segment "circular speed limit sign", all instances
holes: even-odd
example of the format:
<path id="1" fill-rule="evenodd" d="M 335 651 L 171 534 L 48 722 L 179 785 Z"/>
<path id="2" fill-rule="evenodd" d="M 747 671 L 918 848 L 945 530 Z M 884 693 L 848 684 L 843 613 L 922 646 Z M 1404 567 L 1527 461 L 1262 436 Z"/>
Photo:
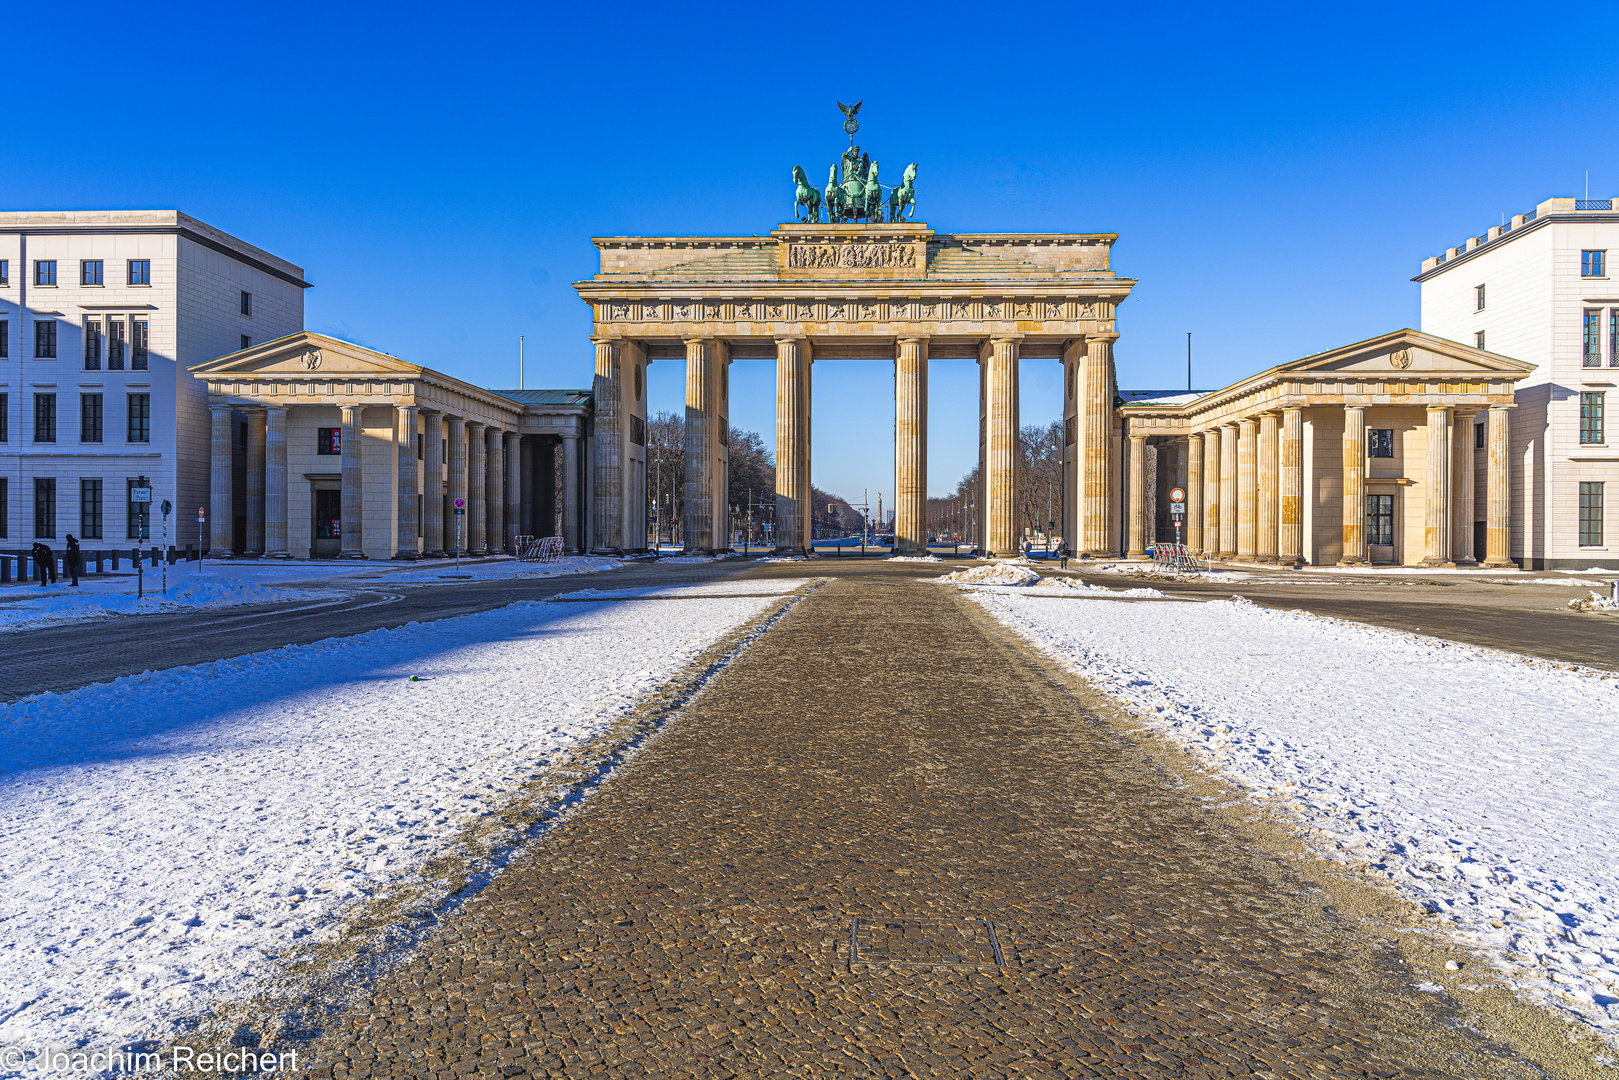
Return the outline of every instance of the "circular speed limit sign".
<path id="1" fill-rule="evenodd" d="M 454 507 L 459 510 L 465 508 L 466 502 L 464 498 L 458 497 L 453 500 Z"/>
<path id="2" fill-rule="evenodd" d="M 1170 501 L 1178 503 L 1184 502 L 1186 497 L 1184 490 L 1179 487 L 1173 487 L 1169 493 Z"/>

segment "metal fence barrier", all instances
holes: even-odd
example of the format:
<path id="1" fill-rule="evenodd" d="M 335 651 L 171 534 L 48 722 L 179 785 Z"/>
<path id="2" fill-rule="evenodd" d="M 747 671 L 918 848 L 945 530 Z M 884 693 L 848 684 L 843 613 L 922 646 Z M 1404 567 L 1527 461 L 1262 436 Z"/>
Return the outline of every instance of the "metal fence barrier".
<path id="1" fill-rule="evenodd" d="M 1158 542 L 1153 546 L 1152 558 L 1155 569 L 1172 572 L 1187 571 L 1203 571 L 1211 569 L 1211 563 L 1207 553 L 1189 547 L 1183 544 Z"/>
<path id="2" fill-rule="evenodd" d="M 555 562 L 563 556 L 563 537 L 559 536 L 542 537 L 526 536 L 518 536 L 515 541 L 518 559 L 522 561 Z"/>

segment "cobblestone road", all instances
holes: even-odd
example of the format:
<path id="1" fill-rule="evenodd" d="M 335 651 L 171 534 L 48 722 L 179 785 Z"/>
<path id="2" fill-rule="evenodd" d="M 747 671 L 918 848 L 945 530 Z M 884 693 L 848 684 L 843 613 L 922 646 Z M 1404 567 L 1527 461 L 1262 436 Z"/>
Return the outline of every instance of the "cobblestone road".
<path id="1" fill-rule="evenodd" d="M 1116 734 L 1052 669 L 986 621 L 948 589 L 876 567 L 825 584 L 748 651 L 575 815 L 544 835 L 420 947 L 336 1016 L 311 1048 L 316 1076 L 911 1077 L 1530 1076 L 1450 1023 L 1433 995 L 1415 993 L 1394 959 L 1338 926 L 1280 863 L 1245 847 L 1215 811 L 1170 784 L 1143 750 Z"/>

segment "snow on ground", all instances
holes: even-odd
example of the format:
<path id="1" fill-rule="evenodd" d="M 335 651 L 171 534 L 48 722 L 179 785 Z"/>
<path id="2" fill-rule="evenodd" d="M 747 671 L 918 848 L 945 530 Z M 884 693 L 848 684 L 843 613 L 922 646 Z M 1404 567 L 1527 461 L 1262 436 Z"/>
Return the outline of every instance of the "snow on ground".
<path id="1" fill-rule="evenodd" d="M 937 581 L 961 584 L 1032 586 L 1041 581 L 1040 575 L 1024 567 L 1008 562 L 994 562 L 960 570 L 941 576 Z"/>
<path id="2" fill-rule="evenodd" d="M 24 586 L 0 594 L 0 633 L 133 614 L 148 614 L 198 608 L 214 608 L 295 599 L 294 595 L 250 581 L 224 579 L 214 574 L 171 568 L 167 593 L 161 592 L 161 569 L 145 574 L 145 597 L 137 600 L 137 583 L 133 575 L 84 579 L 77 589 L 63 582 L 50 587 Z"/>
<path id="3" fill-rule="evenodd" d="M 1619 612 L 1619 601 L 1592 590 L 1588 598 L 1576 598 L 1568 602 L 1567 607 L 1578 611 Z"/>
<path id="4" fill-rule="evenodd" d="M 1386 879 L 1492 960 L 1529 996 L 1570 1009 L 1610 1035 L 1619 1034 L 1619 838 L 1612 825 L 1619 806 L 1619 681 L 1604 674 L 1391 630 L 1260 607 L 1238 599 L 1203 603 L 1051 603 L 1018 591 L 981 589 L 974 598 L 1001 619 L 1262 797 L 1282 800 L 1320 851 Z"/>
<path id="5" fill-rule="evenodd" d="M 936 556 L 929 555 L 927 556 L 889 556 L 886 561 L 892 562 L 911 563 L 939 563 L 945 561 Z"/>
<path id="6" fill-rule="evenodd" d="M 1095 563 L 1071 560 L 1070 569 L 1089 574 L 1114 574 L 1162 579 L 1226 581 L 1231 582 L 1248 580 L 1252 576 L 1249 572 L 1224 570 L 1193 571 L 1189 570 L 1171 571 L 1157 568 L 1150 562 Z"/>
<path id="7" fill-rule="evenodd" d="M 1105 586 L 1087 583 L 1076 577 L 1053 576 L 1041 580 L 1030 592 L 1034 595 L 1070 595 L 1077 593 L 1087 596 L 1106 598 L 1167 598 L 1166 594 L 1156 589 L 1146 587 L 1123 589 L 1112 589 Z"/>
<path id="8" fill-rule="evenodd" d="M 334 939 L 346 910 L 407 880 L 467 826 L 492 812 L 546 762 L 597 732 L 725 633 L 768 608 L 771 598 L 739 597 L 632 603 L 516 603 L 502 609 L 130 677 L 64 694 L 45 694 L 0 708 L 0 1047 L 104 1047 L 164 1035 L 175 1018 L 199 1014 L 215 999 L 239 997 L 275 973 L 276 954 L 294 945 Z M 786 593 L 803 582 L 770 580 L 732 592 Z M 662 589 L 662 596 L 721 591 L 710 584 Z"/>

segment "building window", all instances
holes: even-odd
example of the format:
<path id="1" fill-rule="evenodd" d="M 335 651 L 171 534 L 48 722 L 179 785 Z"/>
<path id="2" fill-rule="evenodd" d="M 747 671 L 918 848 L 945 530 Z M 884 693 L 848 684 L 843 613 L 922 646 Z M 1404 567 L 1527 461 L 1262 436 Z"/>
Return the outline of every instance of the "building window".
<path id="1" fill-rule="evenodd" d="M 150 260 L 128 260 L 128 275 L 127 280 L 129 285 L 149 286 L 151 283 Z"/>
<path id="2" fill-rule="evenodd" d="M 1609 367 L 1619 367 L 1619 308 L 1609 309 Z M 0 356 L 4 356 L 4 345 L 3 340 L 4 324 L 0 322 Z"/>
<path id="3" fill-rule="evenodd" d="M 127 479 L 126 484 L 126 498 L 127 502 L 126 519 L 126 538 L 130 539 L 143 540 L 149 538 L 149 524 L 150 502 L 134 502 L 133 494 L 137 484 L 137 479 Z"/>
<path id="4" fill-rule="evenodd" d="M 641 416 L 631 415 L 631 421 L 630 440 L 633 445 L 646 446 L 646 422 Z"/>
<path id="5" fill-rule="evenodd" d="M 1475 285 L 1475 310 L 1483 310 L 1485 307 L 1486 288 L 1484 284 Z"/>
<path id="6" fill-rule="evenodd" d="M 9 442 L 9 393 L 0 393 L 0 443 Z"/>
<path id="7" fill-rule="evenodd" d="M 1603 545 L 1603 482 L 1581 482 L 1579 486 L 1579 547 L 1599 547 Z"/>
<path id="8" fill-rule="evenodd" d="M 130 318 L 130 357 L 132 370 L 146 370 L 148 366 L 149 320 Z"/>
<path id="9" fill-rule="evenodd" d="M 341 452 L 341 427 L 322 427 L 317 429 L 317 455 L 340 456 Z"/>
<path id="10" fill-rule="evenodd" d="M 0 539 L 9 538 L 9 478 L 0 477 Z"/>
<path id="11" fill-rule="evenodd" d="M 1475 347 L 1480 350 L 1485 350 L 1485 331 L 1480 330 L 1475 332 Z"/>
<path id="12" fill-rule="evenodd" d="M 52 393 L 35 393 L 34 398 L 34 443 L 54 443 L 56 439 L 56 395 Z"/>
<path id="13" fill-rule="evenodd" d="M 127 429 L 127 441 L 131 443 L 150 443 L 150 393 L 131 393 L 127 395 L 128 424 Z"/>
<path id="14" fill-rule="evenodd" d="M 9 260 L 0 260 L 0 287 L 9 286 Z"/>
<path id="15" fill-rule="evenodd" d="M 1605 394 L 1601 392 L 1581 392 L 1580 397 L 1580 444 L 1585 445 L 1604 445 L 1604 420 L 1603 415 Z"/>
<path id="16" fill-rule="evenodd" d="M 100 370 L 102 357 L 101 319 L 86 317 L 83 326 L 84 350 L 84 369 L 88 371 Z"/>
<path id="17" fill-rule="evenodd" d="M 55 538 L 56 490 L 56 482 L 54 478 L 36 478 L 34 482 L 35 500 L 34 515 L 35 519 L 34 534 L 36 538 Z"/>
<path id="18" fill-rule="evenodd" d="M 120 371 L 124 369 L 125 355 L 125 324 L 123 319 L 109 317 L 107 321 L 106 357 L 108 371 Z"/>
<path id="19" fill-rule="evenodd" d="M 240 292 L 240 314 L 247 317 L 252 317 L 252 294 L 246 290 Z"/>
<path id="20" fill-rule="evenodd" d="M 418 461 L 424 460 L 425 444 L 425 435 L 422 433 L 417 433 L 416 440 L 416 457 Z"/>
<path id="21" fill-rule="evenodd" d="M 103 394 L 98 393 L 81 393 L 81 410 L 80 439 L 81 443 L 103 443 Z"/>
<path id="22" fill-rule="evenodd" d="M 56 277 L 57 271 L 57 264 L 55 260 L 35 260 L 35 286 L 49 286 L 54 287 L 57 283 Z"/>
<path id="23" fill-rule="evenodd" d="M 103 539 L 102 482 L 101 478 L 81 478 L 80 507 L 80 539 Z"/>
<path id="24" fill-rule="evenodd" d="M 1373 494 L 1367 496 L 1367 541 L 1369 545 L 1390 546 L 1394 545 L 1393 505 L 1394 499 L 1392 495 Z"/>
<path id="25" fill-rule="evenodd" d="M 247 335 L 240 335 L 240 350 L 246 350 L 251 347 L 252 341 L 251 337 Z"/>
<path id="26" fill-rule="evenodd" d="M 1381 458 L 1390 458 L 1394 457 L 1393 444 L 1393 429 L 1368 429 L 1367 434 L 1368 457 Z"/>
<path id="27" fill-rule="evenodd" d="M 9 322 L 4 320 L 0 320 L 0 358 L 9 358 Z"/>
<path id="28" fill-rule="evenodd" d="M 1599 250 L 1581 251 L 1581 277 L 1600 277 L 1605 276 L 1605 251 Z"/>
<path id="29" fill-rule="evenodd" d="M 103 286 L 103 260 L 81 260 L 81 285 L 88 286 Z"/>
<path id="30" fill-rule="evenodd" d="M 1487 445 L 1486 440 L 1486 423 L 1479 423 L 1474 426 L 1474 449 L 1485 449 Z"/>
<path id="31" fill-rule="evenodd" d="M 1601 367 L 1601 341 L 1600 337 L 1602 309 L 1583 309 L 1583 367 Z"/>
<path id="32" fill-rule="evenodd" d="M 35 321 L 35 359 L 56 359 L 56 320 Z"/>

